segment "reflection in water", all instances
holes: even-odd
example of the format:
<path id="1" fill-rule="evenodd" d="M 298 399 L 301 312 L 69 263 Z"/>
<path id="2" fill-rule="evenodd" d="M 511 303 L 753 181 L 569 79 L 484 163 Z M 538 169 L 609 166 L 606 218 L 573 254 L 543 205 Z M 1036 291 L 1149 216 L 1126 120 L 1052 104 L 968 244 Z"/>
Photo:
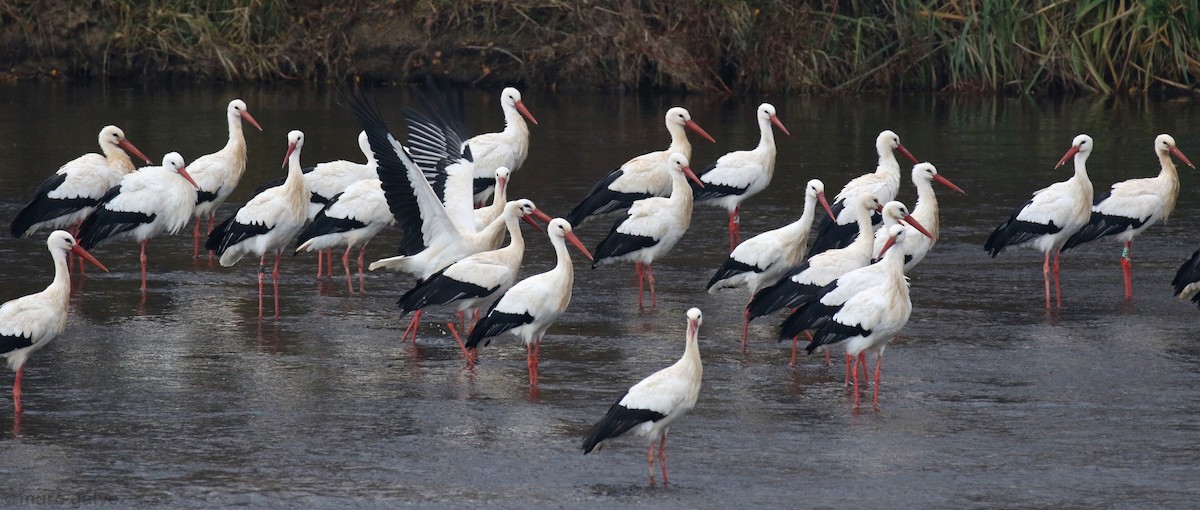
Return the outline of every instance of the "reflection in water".
<path id="1" fill-rule="evenodd" d="M 226 268 L 192 256 L 191 235 L 162 238 L 145 303 L 139 302 L 137 249 L 107 244 L 95 253 L 113 272 L 74 277 L 68 328 L 32 361 L 22 417 L 1 406 L 13 434 L 0 439 L 0 470 L 12 486 L 40 493 L 103 493 L 120 499 L 122 506 L 298 504 L 369 507 L 409 503 L 484 501 L 500 506 L 642 505 L 672 507 L 761 507 L 798 501 L 817 507 L 843 506 L 849 493 L 867 507 L 997 506 L 1188 506 L 1199 459 L 1190 422 L 1200 411 L 1200 350 L 1194 346 L 1195 308 L 1171 298 L 1168 283 L 1178 263 L 1195 249 L 1200 190 L 1186 172 L 1174 218 L 1140 235 L 1135 300 L 1124 304 L 1110 246 L 1081 247 L 1063 261 L 1063 309 L 1046 316 L 1041 301 L 1040 253 L 1019 250 L 991 260 L 981 248 L 988 233 L 1035 190 L 1067 177 L 1052 167 L 1065 142 L 1084 131 L 1098 143 L 1088 168 L 1096 187 L 1154 173 L 1153 136 L 1171 131 L 1187 153 L 1186 127 L 1200 122 L 1195 102 L 1107 101 L 899 96 L 888 98 L 770 97 L 794 136 L 781 141 L 774 183 L 748 203 L 741 225 L 746 236 L 791 222 L 800 214 L 803 184 L 815 176 L 834 189 L 875 166 L 874 138 L 884 128 L 896 130 L 913 153 L 934 163 L 969 195 L 941 193 L 942 239 L 910 276 L 914 316 L 891 349 L 879 410 L 854 406 L 838 355 L 830 368 L 817 356 L 787 367 L 792 346 L 774 340 L 781 317 L 765 317 L 751 324 L 749 350 L 740 350 L 744 292 L 704 293 L 704 283 L 728 253 L 727 217 L 721 209 L 695 209 L 691 230 L 657 266 L 659 311 L 639 315 L 629 305 L 637 286 L 629 271 L 578 268 L 571 307 L 546 336 L 537 393 L 528 386 L 523 345 L 508 338 L 494 341 L 474 368 L 465 368 L 460 349 L 443 326 L 451 310 L 432 310 L 416 344 L 402 343 L 396 300 L 413 282 L 397 274 L 367 273 L 367 295 L 348 296 L 341 278 L 315 280 L 310 257 L 290 257 L 281 267 L 279 319 L 257 320 L 257 284 L 245 267 Z M 0 136 L 8 145 L 0 178 L 0 218 L 11 218 L 38 184 L 61 163 L 94 147 L 96 127 L 116 123 L 147 152 L 178 150 L 188 159 L 225 142 L 225 131 L 211 128 L 231 97 L 243 97 L 268 132 L 247 131 L 249 170 L 222 213 L 231 214 L 257 185 L 278 176 L 277 138 L 291 128 L 305 129 L 309 162 L 356 157 L 358 128 L 327 89 L 266 89 L 71 87 L 54 83 L 6 88 Z M 693 96 L 597 96 L 529 91 L 524 98 L 538 113 L 529 160 L 512 178 L 510 196 L 531 198 L 551 214 L 563 215 L 604 175 L 631 156 L 663 146 L 662 111 L 681 103 L 721 144 L 695 146 L 693 168 L 704 168 L 725 151 L 757 143 L 752 112 L 762 98 L 729 101 Z M 698 404 L 674 432 L 671 490 L 647 490 L 640 465 L 646 453 L 637 441 L 612 444 L 601 456 L 582 457 L 578 447 L 590 423 L 637 379 L 676 360 L 684 332 L 674 319 L 694 305 L 706 313 L 700 339 L 705 376 Z M 44 288 L 47 276 L 28 254 L 45 252 L 43 242 L 10 239 L 0 243 L 5 298 Z M 467 115 L 472 132 L 498 130 L 494 93 L 468 92 Z M 544 237 L 529 237 L 525 274 L 553 265 L 553 252 Z M 379 101 L 397 129 L 403 93 L 380 89 Z M 400 236 L 388 230 L 370 248 L 373 259 L 392 255 Z M 577 229 L 594 245 L 612 226 L 608 219 Z M 1151 434 L 1115 434 L 1115 423 Z M 913 201 L 911 183 L 902 183 L 900 200 Z"/>

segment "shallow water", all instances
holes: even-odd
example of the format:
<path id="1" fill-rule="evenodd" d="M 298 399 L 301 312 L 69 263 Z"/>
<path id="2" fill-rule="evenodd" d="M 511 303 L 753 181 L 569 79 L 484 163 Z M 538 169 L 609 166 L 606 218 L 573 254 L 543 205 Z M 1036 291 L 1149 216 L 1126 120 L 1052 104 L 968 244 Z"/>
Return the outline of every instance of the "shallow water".
<path id="1" fill-rule="evenodd" d="M 938 246 L 911 274 L 913 318 L 887 353 L 879 408 L 857 407 L 842 386 L 842 368 L 808 358 L 789 368 L 790 346 L 772 341 L 780 316 L 756 320 L 748 353 L 739 348 L 744 292 L 704 293 L 702 287 L 726 254 L 725 213 L 697 208 L 690 233 L 657 267 L 658 311 L 638 313 L 630 266 L 586 267 L 577 254 L 575 300 L 544 341 L 537 394 L 527 387 L 522 347 L 506 336 L 483 349 L 479 366 L 466 371 L 456 344 L 437 321 L 426 323 L 416 346 L 402 342 L 394 301 L 411 283 L 393 274 L 367 274 L 366 295 L 349 296 L 343 278 L 317 281 L 312 255 L 287 257 L 282 268 L 281 318 L 258 321 L 253 263 L 224 268 L 192 260 L 190 232 L 151 241 L 149 293 L 140 299 L 136 244 L 114 240 L 92 251 L 113 271 L 78 279 L 67 331 L 27 363 L 22 416 L 14 419 L 4 376 L 0 434 L 0 501 L 6 503 L 86 503 L 113 506 L 392 506 L 621 506 L 632 503 L 674 508 L 784 505 L 811 507 L 1191 507 L 1199 495 L 1200 350 L 1193 329 L 1200 311 L 1171 297 L 1169 282 L 1178 264 L 1200 244 L 1198 173 L 1183 167 L 1179 205 L 1169 223 L 1154 226 L 1133 245 L 1135 300 L 1124 303 L 1116 243 L 1098 242 L 1069 253 L 1063 264 L 1064 308 L 1049 314 L 1042 309 L 1041 254 L 1015 250 L 990 260 L 981 243 L 1033 191 L 1071 175 L 1052 168 L 1078 132 L 1097 140 L 1088 168 L 1098 191 L 1117 180 L 1155 174 L 1152 139 L 1169 131 L 1193 161 L 1200 161 L 1200 141 L 1183 127 L 1200 123 L 1200 108 L 1191 102 L 974 100 L 906 96 L 894 98 L 771 98 L 793 136 L 783 137 L 773 186 L 743 207 L 745 237 L 793 220 L 805 181 L 821 177 L 832 195 L 847 179 L 874 168 L 873 140 L 881 129 L 895 129 L 909 149 L 969 193 L 959 197 L 939 187 L 943 228 Z M 11 220 L 36 185 L 62 163 L 94 147 L 98 128 L 113 122 L 152 159 L 177 149 L 189 160 L 223 145 L 225 102 L 240 94 L 266 131 L 247 131 L 251 168 L 222 214 L 231 214 L 257 184 L 278 176 L 288 129 L 305 129 L 304 162 L 359 158 L 353 122 L 330 90 L 18 86 L 0 96 L 0 219 Z M 661 112 L 682 103 L 719 144 L 696 141 L 693 166 L 700 169 L 724 152 L 754 146 L 756 98 L 734 103 L 694 96 L 598 96 L 528 92 L 524 100 L 537 118 L 529 161 L 513 176 L 511 196 L 531 198 L 551 214 L 565 214 L 599 178 L 627 158 L 666 145 Z M 672 431 L 668 447 L 672 486 L 647 487 L 643 440 L 621 439 L 587 458 L 579 453 L 583 434 L 631 384 L 676 360 L 683 350 L 684 311 L 694 305 L 706 312 L 700 340 L 705 372 L 700 402 Z M 43 239 L 0 241 L 5 299 L 40 290 L 51 279 Z M 495 93 L 468 92 L 469 124 L 475 133 L 501 128 Z M 553 263 L 549 243 L 527 230 L 530 248 L 523 274 L 543 271 Z M 594 220 L 577 231 L 590 248 L 600 241 L 611 222 Z M 399 236 L 388 231 L 369 248 L 371 259 L 390 253 Z M 405 102 L 402 93 L 379 91 L 384 108 Z M 913 201 L 906 173 L 900 199 Z"/>

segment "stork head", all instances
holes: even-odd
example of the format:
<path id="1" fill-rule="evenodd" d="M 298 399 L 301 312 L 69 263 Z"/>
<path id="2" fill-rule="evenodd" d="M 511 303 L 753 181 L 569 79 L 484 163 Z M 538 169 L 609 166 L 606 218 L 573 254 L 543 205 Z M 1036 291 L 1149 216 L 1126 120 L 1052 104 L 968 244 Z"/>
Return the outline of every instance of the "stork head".
<path id="1" fill-rule="evenodd" d="M 692 119 L 690 113 L 684 107 L 672 107 L 666 112 L 665 121 L 669 131 L 677 126 L 689 129 L 711 142 L 716 141 L 696 123 Z"/>
<path id="2" fill-rule="evenodd" d="M 878 135 L 876 144 L 878 153 L 881 157 L 893 151 L 898 151 L 905 156 L 915 164 L 920 163 L 900 142 L 899 136 L 894 132 L 890 130 L 884 130 Z"/>
<path id="3" fill-rule="evenodd" d="M 912 179 L 914 183 L 918 182 L 922 180 L 929 182 L 937 182 L 957 192 L 966 194 L 963 190 L 938 173 L 937 169 L 931 163 L 923 162 L 914 166 L 912 170 Z"/>
<path id="4" fill-rule="evenodd" d="M 776 112 L 776 108 L 772 105 L 768 103 L 762 103 L 757 110 L 757 114 L 760 121 L 768 121 L 781 130 L 785 134 L 790 136 L 790 133 L 778 118 Z"/>
<path id="5" fill-rule="evenodd" d="M 125 135 L 121 129 L 114 125 L 110 125 L 103 128 L 100 133 L 98 139 L 101 147 L 114 146 L 130 153 L 147 164 L 152 164 L 152 161 L 147 157 L 129 141 L 126 139 Z"/>
<path id="6" fill-rule="evenodd" d="M 807 184 L 805 193 L 806 201 L 813 200 L 817 200 L 818 202 L 828 214 L 830 218 L 834 218 L 835 216 L 825 196 L 823 182 L 818 179 L 811 179 Z"/>
<path id="7" fill-rule="evenodd" d="M 1193 169 L 1197 168 L 1188 159 L 1177 147 L 1174 138 L 1167 134 L 1159 134 L 1155 140 L 1155 149 L 1157 153 L 1172 155 L 1178 158 Z"/>
<path id="8" fill-rule="evenodd" d="M 288 144 L 288 148 L 283 161 L 283 166 L 286 167 L 294 152 L 296 154 L 298 159 L 304 140 L 304 133 L 299 130 L 294 130 L 289 132 L 287 136 Z"/>
<path id="9" fill-rule="evenodd" d="M 55 230 L 49 234 L 47 241 L 48 248 L 52 253 L 59 252 L 71 253 L 79 256 L 93 264 L 102 270 L 108 273 L 108 269 L 77 243 L 76 239 L 68 232 L 61 230 Z"/>
<path id="10" fill-rule="evenodd" d="M 539 124 L 523 103 L 521 94 L 516 88 L 508 87 L 502 91 L 501 98 L 503 107 L 512 107 L 523 116 L 535 125 Z"/>
<path id="11" fill-rule="evenodd" d="M 1085 134 L 1080 134 L 1073 139 L 1071 148 L 1069 149 L 1055 166 L 1056 169 L 1064 165 L 1070 159 L 1078 154 L 1082 156 L 1085 160 L 1092 150 L 1094 144 L 1092 138 Z"/>
<path id="12" fill-rule="evenodd" d="M 227 113 L 230 119 L 235 119 L 244 120 L 252 125 L 260 131 L 264 131 L 263 130 L 256 120 L 251 116 L 245 103 L 245 102 L 239 99 L 234 99 L 229 104 L 227 108 Z"/>

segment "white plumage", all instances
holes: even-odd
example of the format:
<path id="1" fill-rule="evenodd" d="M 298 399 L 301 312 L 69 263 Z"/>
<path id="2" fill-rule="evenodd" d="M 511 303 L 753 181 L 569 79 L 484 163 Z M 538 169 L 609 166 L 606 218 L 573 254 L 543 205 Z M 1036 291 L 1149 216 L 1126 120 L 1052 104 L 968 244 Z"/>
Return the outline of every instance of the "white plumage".
<path id="1" fill-rule="evenodd" d="M 97 210 L 86 219 L 80 229 L 79 243 L 82 248 L 89 249 L 110 238 L 131 238 L 140 243 L 141 279 L 141 291 L 146 291 L 146 249 L 149 239 L 163 233 L 173 235 L 183 228 L 192 216 L 195 206 L 198 186 L 186 169 L 184 159 L 177 151 L 164 155 L 161 166 L 145 167 L 127 175 L 101 199 Z"/>
<path id="2" fill-rule="evenodd" d="M 1108 194 L 1095 199 L 1088 223 L 1066 241 L 1063 252 L 1086 242 L 1108 236 L 1114 236 L 1117 241 L 1125 244 L 1121 259 L 1125 286 L 1125 299 L 1132 299 L 1131 257 L 1132 239 L 1158 221 L 1167 221 L 1175 206 L 1179 190 L 1179 177 L 1171 155 L 1177 157 L 1190 166 L 1196 168 L 1176 146 L 1175 141 L 1170 135 L 1162 134 L 1155 138 L 1154 147 L 1160 162 L 1160 174 L 1152 178 L 1133 179 L 1113 184 Z"/>
<path id="3" fill-rule="evenodd" d="M 1046 301 L 1046 307 L 1050 309 L 1050 255 L 1054 255 L 1053 270 L 1057 303 L 1061 308 L 1061 292 L 1059 286 L 1059 262 L 1060 250 L 1070 237 L 1088 223 L 1093 199 L 1093 187 L 1088 177 L 1085 164 L 1094 144 L 1090 136 L 1083 134 L 1074 137 L 1071 147 L 1055 167 L 1060 167 L 1069 159 L 1074 158 L 1074 175 L 1066 181 L 1056 183 L 1036 192 L 1029 201 L 991 234 L 985 244 L 985 249 L 994 257 L 1008 246 L 1029 246 L 1045 253 L 1043 269 Z"/>
<path id="4" fill-rule="evenodd" d="M 260 256 L 259 285 L 259 314 L 262 315 L 262 285 L 266 255 L 273 252 L 276 258 L 271 280 L 278 287 L 278 267 L 283 249 L 300 231 L 306 221 L 309 193 L 302 177 L 300 157 L 305 135 L 297 129 L 288 133 L 288 148 L 284 159 L 289 171 L 284 185 L 268 189 L 255 196 L 231 217 L 215 228 L 210 235 L 206 246 L 219 254 L 221 265 L 227 267 L 234 265 L 249 253 Z M 277 299 L 275 305 L 276 317 L 279 312 L 279 304 Z"/>
<path id="5" fill-rule="evenodd" d="M 23 237 L 44 228 L 72 228 L 93 212 L 98 201 L 127 174 L 136 168 L 125 150 L 150 164 L 150 160 L 141 153 L 125 136 L 122 130 L 110 124 L 100 131 L 98 139 L 102 154 L 88 153 L 66 163 L 59 168 L 54 175 L 38 186 L 32 199 L 15 217 L 11 226 L 11 232 L 14 237 Z"/>
<path id="6" fill-rule="evenodd" d="M 706 139 L 715 143 L 714 139 L 692 120 L 689 112 L 681 107 L 673 107 L 665 114 L 665 123 L 672 142 L 666 150 L 647 153 L 629 160 L 594 186 L 585 198 L 565 218 L 577 228 L 589 217 L 618 211 L 629 207 L 634 201 L 646 198 L 667 195 L 672 189 L 671 177 L 665 165 L 671 154 L 678 153 L 690 160 L 692 148 L 684 129 L 691 129 Z"/>
<path id="7" fill-rule="evenodd" d="M 696 202 L 701 205 L 710 205 L 725 208 L 729 214 L 730 251 L 740 243 L 740 204 L 765 189 L 771 181 L 774 173 L 777 152 L 772 123 L 786 134 L 790 134 L 776 115 L 776 108 L 767 102 L 757 108 L 757 121 L 760 132 L 759 144 L 752 150 L 731 152 L 721 157 L 700 175 L 700 180 L 705 186 L 694 189 Z"/>
<path id="8" fill-rule="evenodd" d="M 389 208 L 379 179 L 365 179 L 353 183 L 333 199 L 298 236 L 296 252 L 320 251 L 345 246 L 342 262 L 346 272 L 348 285 L 353 293 L 348 260 L 351 249 L 358 248 L 359 292 L 363 287 L 363 273 L 366 244 L 387 226 L 393 224 L 395 220 Z"/>
<path id="9" fill-rule="evenodd" d="M 516 283 L 504 293 L 484 318 L 475 325 L 465 346 L 468 351 L 476 350 L 481 342 L 488 338 L 507 332 L 523 340 L 526 346 L 530 385 L 536 388 L 538 381 L 538 353 L 541 341 L 546 331 L 565 311 L 570 302 L 573 288 L 573 264 L 565 242 L 570 241 L 590 259 L 591 255 L 573 233 L 570 223 L 561 218 L 554 218 L 546 228 L 556 254 L 556 265 L 549 271 L 528 277 Z"/>
<path id="10" fill-rule="evenodd" d="M 52 283 L 43 291 L 8 301 L 0 305 L 0 355 L 6 359 L 9 369 L 17 373 L 13 387 L 15 414 L 21 414 L 21 383 L 24 365 L 30 355 L 50 342 L 66 328 L 70 290 L 70 274 L 67 264 L 67 253 L 73 253 L 107 271 L 103 265 L 77 244 L 71 234 L 57 229 L 48 236 L 47 245 L 53 259 L 55 274 Z"/>
<path id="11" fill-rule="evenodd" d="M 501 94 L 501 105 L 506 126 L 502 132 L 480 134 L 466 140 L 474 159 L 476 184 L 474 199 L 475 203 L 484 203 L 492 193 L 491 181 L 496 170 L 503 167 L 515 172 L 521 167 L 528 154 L 530 133 L 525 118 L 536 125 L 538 123 L 523 103 L 521 93 L 513 87 L 506 87 Z"/>
<path id="12" fill-rule="evenodd" d="M 825 218 L 819 225 L 809 256 L 829 249 L 843 247 L 849 244 L 854 237 L 856 214 L 848 205 L 854 203 L 855 197 L 865 193 L 873 195 L 882 203 L 894 200 L 898 193 L 901 177 L 899 164 L 893 151 L 899 151 L 915 164 L 919 162 L 900 142 L 898 135 L 892 131 L 886 130 L 877 135 L 876 146 L 878 162 L 875 172 L 862 175 L 853 179 L 846 184 L 835 198 L 833 209 L 837 214 L 836 219 Z"/>
<path id="13" fill-rule="evenodd" d="M 366 164 L 343 160 L 338 160 L 317 164 L 311 171 L 304 173 L 303 177 L 306 186 L 312 197 L 308 205 L 307 215 L 309 220 L 314 219 L 321 209 L 337 195 L 347 189 L 350 185 L 363 180 L 378 179 L 377 164 L 364 131 L 359 133 L 358 140 L 359 146 L 366 158 Z"/>
<path id="14" fill-rule="evenodd" d="M 672 184 L 670 197 L 651 197 L 634 202 L 622 218 L 616 222 L 607 237 L 599 243 L 595 251 L 595 261 L 591 267 L 622 261 L 634 261 L 639 281 L 638 306 L 642 309 L 642 292 L 644 279 L 649 281 L 653 307 L 657 305 L 652 266 L 654 260 L 666 255 L 682 237 L 690 225 L 693 204 L 692 191 L 687 179 L 700 182 L 688 166 L 687 158 L 679 153 L 673 153 L 664 166 Z"/>
<path id="15" fill-rule="evenodd" d="M 938 173 L 937 169 L 930 163 L 920 163 L 912 168 L 912 181 L 917 191 L 917 202 L 911 213 L 912 217 L 925 228 L 930 236 L 920 235 L 916 228 L 910 225 L 903 248 L 905 255 L 905 270 L 907 271 L 923 260 L 936 242 L 940 234 L 940 218 L 938 201 L 931 182 L 935 181 L 960 193 L 965 193 L 963 190 Z M 875 260 L 881 257 L 882 248 L 888 240 L 888 230 L 884 228 L 876 231 L 872 253 Z"/>
<path id="16" fill-rule="evenodd" d="M 844 342 L 848 367 L 853 363 L 852 374 L 854 384 L 855 404 L 859 402 L 858 385 L 858 368 L 860 364 L 865 368 L 865 352 L 871 351 L 876 353 L 876 360 L 874 405 L 878 406 L 878 393 L 883 351 L 895 334 L 899 332 L 908 321 L 911 314 L 912 305 L 909 297 L 908 282 L 903 272 L 904 254 L 902 250 L 888 251 L 893 243 L 902 243 L 905 236 L 905 226 L 895 225 L 889 229 L 890 242 L 885 247 L 884 259 L 880 262 L 886 275 L 879 285 L 864 289 L 847 300 L 829 322 L 816 331 L 807 349 L 810 353 L 820 347 Z M 852 362 L 857 356 L 859 363 Z"/>
<path id="17" fill-rule="evenodd" d="M 703 319 L 699 308 L 692 308 L 687 313 L 687 328 L 684 354 L 676 363 L 655 373 L 636 384 L 610 408 L 605 417 L 594 426 L 585 439 L 582 450 L 586 454 L 599 449 L 605 441 L 631 431 L 637 436 L 649 438 L 648 458 L 650 482 L 655 483 L 653 470 L 655 442 L 659 443 L 658 452 L 664 485 L 668 483 L 665 448 L 666 437 L 671 425 L 695 406 L 700 391 L 703 369 L 698 346 L 698 332 Z"/>
<path id="18" fill-rule="evenodd" d="M 237 186 L 245 171 L 247 156 L 247 148 L 242 126 L 243 119 L 261 131 L 261 127 L 248 111 L 247 105 L 241 99 L 234 99 L 228 104 L 226 113 L 229 137 L 225 146 L 217 152 L 196 158 L 190 166 L 191 173 L 200 190 L 194 212 L 196 220 L 194 231 L 194 256 L 198 256 L 201 235 L 199 222 L 207 216 L 209 222 L 208 233 L 212 232 L 216 212 Z"/>

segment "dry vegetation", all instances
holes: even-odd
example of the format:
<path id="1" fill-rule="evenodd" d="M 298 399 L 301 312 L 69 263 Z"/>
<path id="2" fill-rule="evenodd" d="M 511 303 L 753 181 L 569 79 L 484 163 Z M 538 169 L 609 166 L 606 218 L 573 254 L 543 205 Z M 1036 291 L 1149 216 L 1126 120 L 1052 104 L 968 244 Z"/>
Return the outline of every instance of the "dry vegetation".
<path id="1" fill-rule="evenodd" d="M 462 82 L 488 84 L 523 82 L 532 86 L 656 88 L 729 92 L 743 90 L 810 92 L 928 91 L 1035 93 L 1124 93 L 1193 91 L 1200 77 L 1200 0 L 1017 0 L 1009 1 L 929 0 L 699 1 L 688 3 L 651 0 L 397 0 L 334 2 L 307 0 L 217 0 L 202 2 L 175 0 L 94 0 L 90 6 L 64 0 L 0 0 L 0 68 L 17 77 L 56 75 L 111 78 L 178 77 L 239 81 L 340 80 L 353 76 L 371 80 L 406 81 L 437 73 Z"/>

